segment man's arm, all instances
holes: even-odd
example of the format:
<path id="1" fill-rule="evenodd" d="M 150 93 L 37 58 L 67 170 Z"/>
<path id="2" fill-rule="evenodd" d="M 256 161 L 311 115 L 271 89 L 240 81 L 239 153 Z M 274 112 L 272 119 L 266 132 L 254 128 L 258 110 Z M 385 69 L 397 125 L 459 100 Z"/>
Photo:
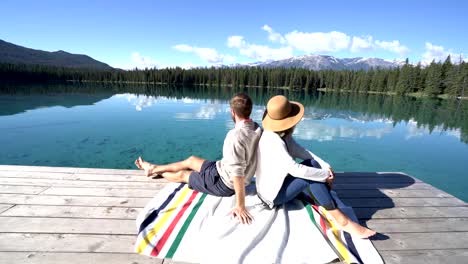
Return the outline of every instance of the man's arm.
<path id="1" fill-rule="evenodd" d="M 236 199 L 236 203 L 235 207 L 231 210 L 231 214 L 233 217 L 237 217 L 242 224 L 246 224 L 244 223 L 250 224 L 253 218 L 250 214 L 245 207 L 245 189 L 244 178 L 240 176 L 235 176 L 233 177 L 232 177 Z"/>

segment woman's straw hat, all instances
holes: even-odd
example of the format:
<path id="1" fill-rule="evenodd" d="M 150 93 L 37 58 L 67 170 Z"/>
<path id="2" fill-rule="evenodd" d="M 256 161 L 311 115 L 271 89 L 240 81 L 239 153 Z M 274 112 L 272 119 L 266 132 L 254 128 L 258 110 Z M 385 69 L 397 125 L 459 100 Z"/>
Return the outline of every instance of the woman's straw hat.
<path id="1" fill-rule="evenodd" d="M 288 129 L 296 125 L 302 118 L 304 114 L 304 107 L 300 102 L 289 101 L 286 97 L 281 95 L 278 95 L 273 97 L 268 101 L 266 110 L 263 119 L 262 124 L 264 129 L 276 132 L 283 131 Z"/>

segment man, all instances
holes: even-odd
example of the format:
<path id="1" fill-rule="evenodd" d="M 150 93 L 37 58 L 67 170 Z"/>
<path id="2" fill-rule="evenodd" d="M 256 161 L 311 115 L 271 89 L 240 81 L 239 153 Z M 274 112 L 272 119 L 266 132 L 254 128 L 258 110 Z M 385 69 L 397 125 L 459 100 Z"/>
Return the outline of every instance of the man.
<path id="1" fill-rule="evenodd" d="M 232 216 L 238 218 L 241 223 L 251 223 L 252 217 L 245 207 L 245 186 L 250 184 L 252 178 L 255 173 L 256 165 L 256 150 L 262 131 L 259 125 L 250 119 L 250 115 L 252 111 L 252 101 L 248 95 L 244 93 L 238 93 L 230 101 L 230 107 L 232 119 L 235 123 L 235 127 L 227 133 L 223 147 L 223 158 L 218 161 L 208 161 L 196 156 L 192 156 L 182 161 L 165 165 L 157 165 L 144 161 L 140 156 L 135 162 L 136 166 L 145 171 L 145 176 L 150 176 L 154 174 L 159 175 L 172 182 L 181 182 L 188 183 L 189 188 L 202 192 L 221 197 L 236 195 L 236 204 L 231 213 Z"/>

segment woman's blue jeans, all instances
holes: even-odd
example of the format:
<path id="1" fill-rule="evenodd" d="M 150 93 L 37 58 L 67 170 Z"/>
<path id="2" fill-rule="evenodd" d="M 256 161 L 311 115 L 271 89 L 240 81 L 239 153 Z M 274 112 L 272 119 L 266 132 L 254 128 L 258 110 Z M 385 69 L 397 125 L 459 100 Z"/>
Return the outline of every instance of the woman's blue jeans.
<path id="1" fill-rule="evenodd" d="M 336 209 L 336 205 L 330 193 L 330 188 L 326 183 L 320 182 L 299 178 L 289 175 L 285 179 L 281 188 L 277 196 L 274 201 L 273 200 L 274 205 L 278 205 L 283 204 L 290 201 L 294 199 L 304 191 L 305 191 L 309 188 L 313 195 L 319 204 L 328 210 Z M 317 161 L 309 159 L 310 160 L 304 160 L 301 164 L 308 166 L 318 168 L 322 168 Z"/>

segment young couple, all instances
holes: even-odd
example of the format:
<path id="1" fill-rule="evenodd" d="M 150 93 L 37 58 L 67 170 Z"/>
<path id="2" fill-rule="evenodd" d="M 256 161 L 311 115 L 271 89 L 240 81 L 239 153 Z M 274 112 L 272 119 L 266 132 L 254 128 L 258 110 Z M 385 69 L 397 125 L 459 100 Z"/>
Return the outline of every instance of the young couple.
<path id="1" fill-rule="evenodd" d="M 191 189 L 217 196 L 229 196 L 236 195 L 236 204 L 230 213 L 242 223 L 250 223 L 253 219 L 245 206 L 245 186 L 249 185 L 253 176 L 256 175 L 256 183 L 257 193 L 260 199 L 271 208 L 285 203 L 295 198 L 305 192 L 312 192 L 319 204 L 328 210 L 333 219 L 340 228 L 358 238 L 367 238 L 375 234 L 375 231 L 362 226 L 348 218 L 337 206 L 330 193 L 331 188 L 335 175 L 329 164 L 295 142 L 292 136 L 295 127 L 300 121 L 304 114 L 304 108 L 302 104 L 290 101 L 285 97 L 280 95 L 272 97 L 269 101 L 262 120 L 263 132 L 259 125 L 251 120 L 252 102 L 249 96 L 243 92 L 235 95 L 230 102 L 231 115 L 236 127 L 227 133 L 223 147 L 223 158 L 215 162 L 192 156 L 185 160 L 167 165 L 157 165 L 144 161 L 140 156 L 135 162 L 136 166 L 145 171 L 145 176 L 159 175 L 173 182 L 186 182 Z M 296 163 L 295 158 L 303 159 L 301 163 Z"/>

